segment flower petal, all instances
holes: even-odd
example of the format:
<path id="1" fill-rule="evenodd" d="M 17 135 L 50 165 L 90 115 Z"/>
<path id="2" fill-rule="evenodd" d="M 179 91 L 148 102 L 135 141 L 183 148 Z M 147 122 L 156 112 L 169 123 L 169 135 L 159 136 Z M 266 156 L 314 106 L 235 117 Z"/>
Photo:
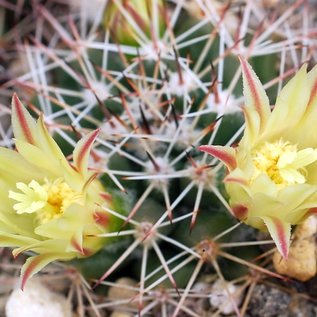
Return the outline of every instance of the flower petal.
<path id="1" fill-rule="evenodd" d="M 225 164 L 229 170 L 230 171 L 236 168 L 237 165 L 235 157 L 235 149 L 230 147 L 220 146 L 213 146 L 203 145 L 198 148 L 201 152 L 205 152 L 217 158 Z"/>
<path id="2" fill-rule="evenodd" d="M 242 221 L 246 219 L 248 215 L 248 207 L 245 205 L 242 204 L 232 205 L 232 211 L 235 217 Z"/>
<path id="3" fill-rule="evenodd" d="M 66 251 L 69 252 L 73 252 L 77 254 L 77 256 L 88 256 L 95 252 L 85 247 L 84 246 L 84 242 L 83 231 L 81 230 L 77 230 L 77 231 L 73 236 L 70 241 L 70 244 L 67 246 Z"/>
<path id="4" fill-rule="evenodd" d="M 246 104 L 245 111 L 255 110 L 259 116 L 260 120 L 260 127 L 259 125 L 260 130 L 263 130 L 269 117 L 271 112 L 270 107 L 269 100 L 263 87 L 260 81 L 255 73 L 251 67 L 246 60 L 241 57 L 240 56 L 240 60 L 243 74 L 243 82 L 245 102 Z"/>
<path id="5" fill-rule="evenodd" d="M 51 262 L 55 261 L 56 260 L 69 260 L 70 258 L 63 253 L 45 253 L 47 254 L 43 254 L 31 257 L 25 262 L 21 270 L 21 289 L 23 290 L 28 279 L 30 278 Z"/>
<path id="6" fill-rule="evenodd" d="M 36 168 L 36 166 L 24 159 L 20 154 L 15 151 L 8 149 L 4 148 L 0 148 L 0 167 L 1 179 L 9 186 L 15 185 L 18 181 L 22 182 L 26 182 L 31 179 L 36 179 L 44 177 L 40 169 Z M 13 184 L 10 184 L 12 180 Z"/>
<path id="7" fill-rule="evenodd" d="M 16 139 L 16 146 L 21 155 L 30 162 L 34 164 L 42 167 L 56 174 L 60 174 L 61 164 L 68 174 L 74 174 L 74 172 L 68 163 L 64 155 L 55 141 L 50 135 L 45 125 L 43 116 L 40 116 L 39 120 L 36 122 L 25 108 L 15 93 L 12 100 L 12 122 L 14 135 Z"/>
<path id="8" fill-rule="evenodd" d="M 19 139 L 17 139 L 15 143 L 17 148 L 19 152 L 29 163 L 33 163 L 35 165 L 40 169 L 42 169 L 42 175 L 48 176 L 47 173 L 49 173 L 57 177 L 62 175 L 61 166 L 59 161 L 51 158 L 48 154 L 38 147 L 34 145 Z"/>
<path id="9" fill-rule="evenodd" d="M 12 121 L 13 131 L 15 138 L 23 140 L 31 144 L 34 144 L 36 139 L 36 130 L 35 125 L 36 125 L 35 121 L 26 109 L 19 99 L 15 92 L 12 99 Z"/>
<path id="10" fill-rule="evenodd" d="M 30 228 L 32 228 L 33 230 L 34 225 L 34 219 L 30 217 L 18 215 L 17 213 L 5 210 L 0 210 L 0 230 L 4 231 L 4 232 L 0 234 L 1 239 L 5 239 L 5 235 L 10 235 L 8 234 L 13 233 L 13 235 L 16 235 L 20 237 L 18 238 L 25 239 L 26 236 L 27 237 L 31 239 L 31 237 L 37 238 L 36 233 L 35 235 L 32 229 L 30 232 Z M 0 240 L 0 244 L 1 246 L 1 242 Z M 12 245 L 15 246 L 17 245 Z"/>
<path id="11" fill-rule="evenodd" d="M 0 246 L 3 247 L 14 247 L 18 245 L 22 245 L 26 246 L 37 242 L 39 241 L 30 237 L 14 234 L 9 233 L 5 232 L 0 232 Z"/>
<path id="12" fill-rule="evenodd" d="M 270 196 L 270 197 L 275 199 L 279 192 L 276 185 L 266 174 L 262 173 L 261 173 L 253 180 L 252 181 L 252 185 L 249 190 L 250 191 L 252 196 L 258 193 L 259 193 Z"/>
<path id="13" fill-rule="evenodd" d="M 76 168 L 81 174 L 85 175 L 86 171 L 87 173 L 88 161 L 89 155 L 93 144 L 98 135 L 100 130 L 98 129 L 96 130 L 91 132 L 81 139 L 77 144 L 74 150 L 73 154 L 74 164 Z"/>
<path id="14" fill-rule="evenodd" d="M 71 245 L 67 246 L 67 251 L 70 252 L 77 252 L 84 256 L 85 255 L 85 251 L 83 247 L 83 234 L 82 230 L 77 230 L 77 231 L 73 236 L 71 239 L 70 244 Z"/>
<path id="15" fill-rule="evenodd" d="M 89 224 L 92 219 L 92 215 L 87 212 L 87 207 L 76 203 L 73 203 L 65 210 L 62 217 L 56 218 L 37 226 L 35 229 L 35 233 L 41 236 L 45 237 L 50 239 L 46 241 L 54 241 L 55 239 L 59 239 L 69 241 L 73 238 L 74 233 L 79 231 L 83 232 L 83 228 Z M 68 246 L 66 245 L 61 246 L 65 249 Z"/>
<path id="16" fill-rule="evenodd" d="M 260 126 L 260 118 L 256 110 L 250 108 L 244 107 L 242 109 L 244 114 L 245 122 L 245 129 L 243 137 L 240 142 L 239 146 L 241 147 L 241 146 L 247 149 L 251 148 L 254 144 L 259 134 Z"/>
<path id="17" fill-rule="evenodd" d="M 310 90 L 310 94 L 308 104 L 304 116 L 298 124 L 294 129 L 292 133 L 292 138 L 294 142 L 300 144 L 302 148 L 309 147 L 317 148 L 317 133 L 311 133 L 312 126 L 313 128 L 317 121 L 317 65 L 307 74 L 308 78 L 308 82 Z"/>
<path id="18" fill-rule="evenodd" d="M 310 96 L 310 85 L 306 71 L 307 66 L 305 63 L 297 73 L 287 84 L 282 90 L 279 95 L 277 99 L 275 107 L 273 110 L 267 125 L 266 134 L 270 136 L 278 137 L 284 132 L 288 133 L 302 118 L 306 110 L 307 106 Z"/>
<path id="19" fill-rule="evenodd" d="M 302 205 L 303 205 L 307 204 L 310 200 L 310 199 L 315 197 L 314 201 L 316 201 L 316 187 L 308 184 L 299 184 L 291 186 L 285 188 L 279 192 L 278 196 L 278 200 L 285 203 L 287 206 L 287 210 L 292 211 L 298 209 L 302 209 Z"/>
<path id="20" fill-rule="evenodd" d="M 286 222 L 284 222 L 280 219 L 276 217 L 261 217 L 261 218 L 264 222 L 271 236 L 275 243 L 278 250 L 284 259 L 287 259 L 289 250 L 290 240 L 291 228 L 291 224 Z"/>
<path id="21" fill-rule="evenodd" d="M 315 110 L 316 113 L 316 109 L 313 107 L 317 105 L 317 64 L 308 74 L 308 80 L 310 84 L 310 95 L 307 108 L 306 115 L 308 114 L 307 110 Z"/>
<path id="22" fill-rule="evenodd" d="M 239 186 L 244 186 L 245 188 L 248 184 L 248 181 L 244 178 L 246 177 L 240 177 L 239 175 L 237 176 L 232 173 L 231 173 L 223 180 L 225 184 L 226 183 L 234 183 Z"/>
<path id="23" fill-rule="evenodd" d="M 37 137 L 38 141 L 36 145 L 39 148 L 44 152 L 46 153 L 47 157 L 54 161 L 58 162 L 59 167 L 61 164 L 65 167 L 71 168 L 63 153 L 60 148 L 56 142 L 49 133 L 47 128 L 44 122 L 44 118 L 42 114 L 38 119 L 37 124 Z"/>

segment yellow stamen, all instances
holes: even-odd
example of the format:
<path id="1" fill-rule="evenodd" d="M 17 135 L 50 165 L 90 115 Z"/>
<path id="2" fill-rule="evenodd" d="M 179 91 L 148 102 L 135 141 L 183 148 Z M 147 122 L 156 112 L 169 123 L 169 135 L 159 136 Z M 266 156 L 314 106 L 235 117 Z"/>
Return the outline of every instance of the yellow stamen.
<path id="1" fill-rule="evenodd" d="M 36 213 L 36 219 L 41 224 L 45 223 L 55 218 L 60 217 L 71 204 L 76 202 L 82 204 L 82 195 L 70 188 L 68 184 L 62 179 L 60 178 L 52 182 L 45 180 L 44 184 L 40 184 L 33 179 L 28 185 L 20 182 L 15 185 L 22 192 L 9 191 L 9 198 L 16 200 L 19 203 L 14 204 L 13 208 L 18 214 L 29 213 Z"/>
<path id="2" fill-rule="evenodd" d="M 305 167 L 313 162 L 317 161 L 317 149 L 309 148 L 298 151 L 297 147 L 298 146 L 282 140 L 272 143 L 267 142 L 258 150 L 253 154 L 253 161 L 255 168 L 254 178 L 257 177 L 260 173 L 264 173 L 270 177 L 273 182 L 281 188 L 291 185 L 298 184 L 302 184 L 306 182 L 306 171 Z"/>
<path id="3" fill-rule="evenodd" d="M 48 197 L 48 193 L 39 183 L 33 180 L 27 185 L 21 182 L 17 183 L 16 186 L 22 193 L 12 192 L 14 191 L 9 191 L 9 197 L 19 202 L 12 207 L 16 210 L 18 214 L 27 213 L 32 213 L 37 211 L 43 208 L 46 204 Z"/>

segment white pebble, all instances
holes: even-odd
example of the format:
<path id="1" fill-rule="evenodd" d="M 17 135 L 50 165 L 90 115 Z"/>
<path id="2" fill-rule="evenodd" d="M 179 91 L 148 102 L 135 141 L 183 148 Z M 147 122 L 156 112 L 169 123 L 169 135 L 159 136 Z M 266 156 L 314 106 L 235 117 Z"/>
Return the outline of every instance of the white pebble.
<path id="1" fill-rule="evenodd" d="M 209 299 L 211 306 L 215 308 L 220 309 L 220 312 L 226 315 L 233 313 L 235 311 L 234 304 L 235 304 L 237 308 L 240 304 L 242 298 L 241 293 L 238 293 L 238 287 L 230 283 L 221 280 L 217 280 L 213 285 L 211 291 L 211 295 L 210 293 Z"/>
<path id="2" fill-rule="evenodd" d="M 29 281 L 23 291 L 19 288 L 15 288 L 9 297 L 5 307 L 6 317 L 31 317 L 29 316 L 38 317 L 71 317 L 72 313 L 70 303 L 66 299 L 66 298 L 58 294 L 52 292 L 37 279 L 35 278 Z"/>

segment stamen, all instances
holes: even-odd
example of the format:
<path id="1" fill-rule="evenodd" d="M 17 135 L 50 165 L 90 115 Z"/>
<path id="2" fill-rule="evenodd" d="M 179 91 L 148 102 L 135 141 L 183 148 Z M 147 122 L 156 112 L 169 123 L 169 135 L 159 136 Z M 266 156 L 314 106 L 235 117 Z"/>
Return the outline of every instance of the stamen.
<path id="1" fill-rule="evenodd" d="M 257 151 L 253 154 L 253 161 L 255 169 L 253 178 L 256 178 L 260 173 L 264 173 L 269 176 L 272 181 L 281 188 L 291 185 L 298 184 L 302 184 L 306 182 L 306 171 L 305 167 L 313 162 L 317 161 L 317 149 L 309 148 L 298 151 L 297 147 L 298 146 L 282 140 L 272 143 L 267 142 Z"/>
<path id="2" fill-rule="evenodd" d="M 27 185 L 21 182 L 17 183 L 16 186 L 22 193 L 18 193 L 10 190 L 9 193 L 9 198 L 13 199 L 19 202 L 12 207 L 16 210 L 18 214 L 27 213 L 33 213 L 43 208 L 46 204 L 48 198 L 48 194 L 46 190 L 39 183 L 33 180 Z"/>
<path id="3" fill-rule="evenodd" d="M 17 214 L 29 213 L 28 214 L 36 213 L 36 221 L 42 224 L 61 216 L 71 204 L 75 203 L 83 204 L 83 198 L 81 194 L 75 191 L 61 178 L 52 181 L 45 180 L 42 185 L 33 179 L 28 185 L 24 183 L 20 182 L 15 185 L 20 192 L 9 191 L 9 198 L 19 202 L 13 205 L 13 207 Z"/>

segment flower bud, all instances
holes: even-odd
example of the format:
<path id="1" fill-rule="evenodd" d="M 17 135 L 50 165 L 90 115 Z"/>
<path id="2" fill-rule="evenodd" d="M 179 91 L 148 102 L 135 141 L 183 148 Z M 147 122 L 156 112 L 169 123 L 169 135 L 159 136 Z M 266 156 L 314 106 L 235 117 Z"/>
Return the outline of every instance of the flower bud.
<path id="1" fill-rule="evenodd" d="M 120 44 L 124 44 L 134 46 L 140 46 L 142 42 L 147 42 L 151 39 L 156 40 L 161 36 L 165 29 L 164 12 L 164 0 L 110 0 L 106 7 L 104 15 L 104 22 L 105 28 L 109 30 L 112 40 Z"/>

